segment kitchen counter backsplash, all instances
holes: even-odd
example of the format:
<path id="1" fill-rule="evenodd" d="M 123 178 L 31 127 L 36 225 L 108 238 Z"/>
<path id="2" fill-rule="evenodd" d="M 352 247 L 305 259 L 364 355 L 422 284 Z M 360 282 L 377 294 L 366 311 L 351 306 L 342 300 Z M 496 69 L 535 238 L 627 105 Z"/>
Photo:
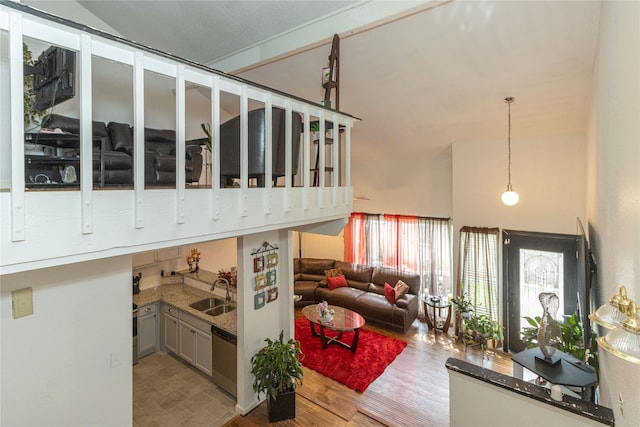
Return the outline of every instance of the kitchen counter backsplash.
<path id="1" fill-rule="evenodd" d="M 169 284 L 159 286 L 149 289 L 141 290 L 139 294 L 133 295 L 133 303 L 137 304 L 139 307 L 159 301 L 168 304 L 188 313 L 210 324 L 218 327 L 237 336 L 237 310 L 214 317 L 203 313 L 190 307 L 189 305 L 199 300 L 214 296 L 211 292 L 204 291 L 185 284 Z"/>

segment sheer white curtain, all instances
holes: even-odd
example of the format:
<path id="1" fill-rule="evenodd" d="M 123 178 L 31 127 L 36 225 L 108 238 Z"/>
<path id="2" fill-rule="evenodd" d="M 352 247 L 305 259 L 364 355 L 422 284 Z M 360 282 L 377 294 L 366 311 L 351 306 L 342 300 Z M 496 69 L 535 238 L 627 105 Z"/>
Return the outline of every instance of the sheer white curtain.
<path id="1" fill-rule="evenodd" d="M 450 219 L 385 214 L 380 215 L 353 213 L 345 234 L 345 259 L 352 262 L 392 268 L 417 273 L 421 279 L 420 294 L 426 289 L 432 294 L 438 293 L 445 295 L 452 292 L 452 228 Z"/>
<path id="2" fill-rule="evenodd" d="M 460 230 L 460 246 L 458 280 L 456 295 L 466 295 L 472 302 L 474 306 L 474 313 L 478 315 L 485 315 L 494 320 L 498 320 L 498 246 L 499 228 L 492 228 L 470 227 L 466 226 Z"/>

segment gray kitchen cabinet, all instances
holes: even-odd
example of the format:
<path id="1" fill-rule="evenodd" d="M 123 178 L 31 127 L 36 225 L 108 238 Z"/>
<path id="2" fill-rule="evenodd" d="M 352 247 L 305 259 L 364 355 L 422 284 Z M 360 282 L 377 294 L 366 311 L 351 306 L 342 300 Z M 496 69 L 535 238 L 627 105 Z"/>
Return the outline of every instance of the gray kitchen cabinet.
<path id="1" fill-rule="evenodd" d="M 163 312 L 163 336 L 162 334 L 163 342 L 163 349 L 168 352 L 177 353 L 178 351 L 178 322 L 179 310 L 171 306 L 163 305 L 162 314 Z"/>
<path id="2" fill-rule="evenodd" d="M 210 328 L 209 324 L 184 312 L 180 312 L 178 323 L 178 355 L 203 372 L 208 375 L 212 375 L 212 349 Z"/>
<path id="3" fill-rule="evenodd" d="M 196 344 L 195 336 L 196 330 L 191 325 L 181 320 L 179 322 L 179 348 L 178 352 L 179 356 L 191 364 L 195 366 L 195 342 Z"/>
<path id="4" fill-rule="evenodd" d="M 141 307 L 138 311 L 138 357 L 140 358 L 153 353 L 158 350 L 159 345 L 158 338 L 159 323 L 158 320 L 157 304 L 153 303 Z"/>

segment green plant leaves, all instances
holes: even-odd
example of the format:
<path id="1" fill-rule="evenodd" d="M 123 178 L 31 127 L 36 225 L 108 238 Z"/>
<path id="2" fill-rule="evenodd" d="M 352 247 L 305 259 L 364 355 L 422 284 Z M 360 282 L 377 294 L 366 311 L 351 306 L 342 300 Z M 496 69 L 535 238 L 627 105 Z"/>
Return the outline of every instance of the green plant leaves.
<path id="1" fill-rule="evenodd" d="M 302 384 L 302 379 L 303 373 L 300 361 L 304 356 L 300 348 L 300 342 L 292 338 L 285 343 L 283 337 L 284 331 L 281 332 L 278 340 L 273 340 L 269 338 L 265 339 L 266 345 L 251 357 L 252 370 L 251 371 L 254 376 L 253 390 L 259 394 L 263 393 L 275 399 L 279 393 L 289 391 L 294 389 L 296 384 Z"/>

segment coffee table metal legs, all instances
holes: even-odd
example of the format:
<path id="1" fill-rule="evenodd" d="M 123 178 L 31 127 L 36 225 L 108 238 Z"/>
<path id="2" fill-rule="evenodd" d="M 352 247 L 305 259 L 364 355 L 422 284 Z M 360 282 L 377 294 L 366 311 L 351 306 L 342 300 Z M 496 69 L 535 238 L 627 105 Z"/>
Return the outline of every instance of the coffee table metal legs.
<path id="1" fill-rule="evenodd" d="M 342 341 L 341 341 L 343 333 L 341 330 L 336 337 L 327 337 L 325 333 L 325 327 L 320 323 L 320 333 L 318 333 L 315 327 L 315 323 L 310 321 L 311 332 L 313 337 L 319 337 L 321 341 L 323 349 L 327 348 L 329 344 L 334 343 L 355 353 L 357 347 L 359 335 L 359 328 L 354 330 L 354 337 L 351 344 L 348 344 Z"/>

